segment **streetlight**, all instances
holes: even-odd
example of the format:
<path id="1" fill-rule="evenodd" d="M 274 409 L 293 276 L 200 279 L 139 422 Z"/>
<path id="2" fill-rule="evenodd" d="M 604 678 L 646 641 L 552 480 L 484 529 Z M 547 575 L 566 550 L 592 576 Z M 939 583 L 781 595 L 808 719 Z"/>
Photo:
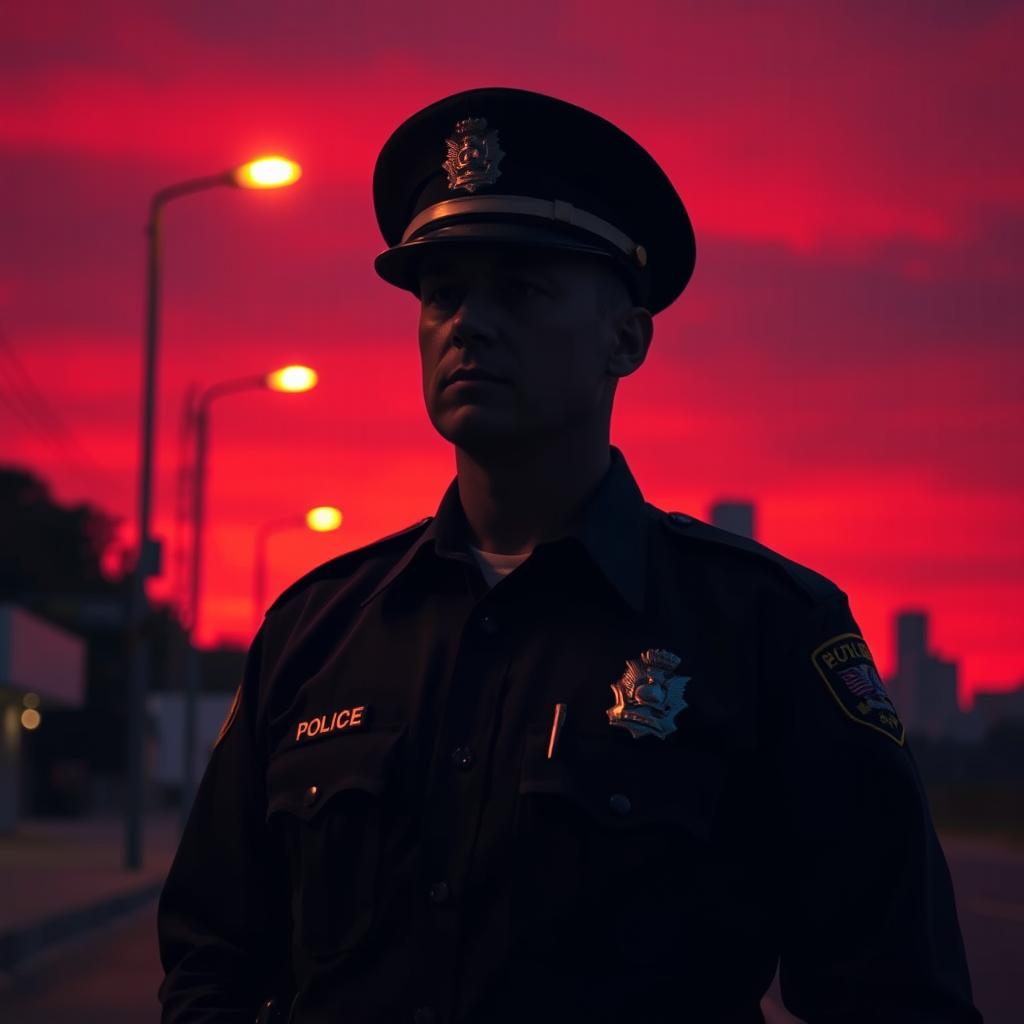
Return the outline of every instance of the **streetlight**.
<path id="1" fill-rule="evenodd" d="M 289 365 L 264 374 L 231 379 L 211 385 L 201 393 L 192 411 L 195 440 L 191 525 L 192 542 L 188 610 L 188 627 L 190 638 L 188 649 L 189 664 L 185 674 L 184 725 L 184 757 L 181 806 L 183 818 L 187 817 L 195 787 L 195 758 L 197 731 L 197 712 L 200 671 L 198 647 L 198 633 L 200 618 L 201 584 L 210 407 L 213 401 L 224 396 L 250 390 L 268 390 L 293 394 L 309 391 L 317 385 L 318 375 L 313 369 L 300 365 Z"/>
<path id="2" fill-rule="evenodd" d="M 150 534 L 153 459 L 156 406 L 156 378 L 159 314 L 160 250 L 163 209 L 171 200 L 219 186 L 273 188 L 293 183 L 301 174 L 300 166 L 279 156 L 260 158 L 218 174 L 186 180 L 159 190 L 151 199 L 146 231 L 148 243 L 143 372 L 143 389 L 137 526 L 138 552 L 132 576 L 127 626 L 130 652 L 127 741 L 126 745 L 127 779 L 125 794 L 125 835 L 124 862 L 127 869 L 139 869 L 142 865 L 142 814 L 144 794 L 144 748 L 145 702 L 148 679 L 147 646 L 143 642 L 141 629 L 146 610 L 145 578 L 159 573 L 159 544 Z"/>
<path id="3" fill-rule="evenodd" d="M 255 189 L 277 188 L 293 184 L 301 175 L 301 169 L 297 163 L 279 156 L 269 156 L 259 158 L 242 165 L 231 172 L 232 183 L 240 187 Z"/>
<path id="4" fill-rule="evenodd" d="M 333 506 L 318 506 L 310 509 L 302 519 L 293 516 L 267 522 L 260 526 L 256 535 L 254 551 L 253 606 L 253 633 L 258 630 L 265 608 L 265 599 L 267 567 L 267 551 L 269 538 L 275 533 L 305 527 L 315 532 L 330 532 L 340 528 L 343 518 L 341 510 Z"/>

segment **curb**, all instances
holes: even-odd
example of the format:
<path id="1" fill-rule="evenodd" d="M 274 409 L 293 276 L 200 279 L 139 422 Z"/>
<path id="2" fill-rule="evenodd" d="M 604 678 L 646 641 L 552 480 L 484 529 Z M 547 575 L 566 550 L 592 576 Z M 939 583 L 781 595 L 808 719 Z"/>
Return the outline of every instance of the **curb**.
<path id="1" fill-rule="evenodd" d="M 163 882 L 151 881 L 135 889 L 115 894 L 93 904 L 73 910 L 62 912 L 25 926 L 0 933 L 0 971 L 8 971 L 50 946 L 108 923 L 120 916 L 138 908 L 159 895 Z"/>

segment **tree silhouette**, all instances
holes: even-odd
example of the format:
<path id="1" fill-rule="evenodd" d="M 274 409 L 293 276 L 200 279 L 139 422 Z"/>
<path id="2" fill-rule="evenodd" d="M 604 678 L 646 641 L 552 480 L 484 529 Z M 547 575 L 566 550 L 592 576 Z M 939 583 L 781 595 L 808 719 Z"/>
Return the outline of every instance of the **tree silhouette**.
<path id="1" fill-rule="evenodd" d="M 16 467 L 2 467 L 0 471 L 0 536 L 4 537 L 0 550 L 0 600 L 18 600 L 42 593 L 82 594 L 87 593 L 111 593 L 117 590 L 117 582 L 105 577 L 100 566 L 103 556 L 114 539 L 118 521 L 95 507 L 85 504 L 64 507 L 54 501 L 46 484 L 32 473 Z"/>

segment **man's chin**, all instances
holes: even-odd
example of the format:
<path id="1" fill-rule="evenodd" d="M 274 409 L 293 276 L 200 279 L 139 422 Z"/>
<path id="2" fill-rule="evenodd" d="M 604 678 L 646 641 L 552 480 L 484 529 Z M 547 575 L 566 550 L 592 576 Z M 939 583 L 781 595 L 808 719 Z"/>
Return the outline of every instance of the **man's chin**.
<path id="1" fill-rule="evenodd" d="M 538 444 L 537 433 L 525 430 L 522 425 L 503 420 L 487 410 L 475 410 L 467 406 L 447 413 L 434 422 L 434 427 L 444 439 L 476 460 L 482 462 L 497 461 L 519 458 Z"/>

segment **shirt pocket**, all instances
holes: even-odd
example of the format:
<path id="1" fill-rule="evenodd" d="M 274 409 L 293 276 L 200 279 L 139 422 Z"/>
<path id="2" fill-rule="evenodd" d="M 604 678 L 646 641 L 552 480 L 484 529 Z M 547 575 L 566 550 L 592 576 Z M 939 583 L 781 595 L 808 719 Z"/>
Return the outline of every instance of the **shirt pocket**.
<path id="1" fill-rule="evenodd" d="M 716 814 L 726 769 L 725 758 L 711 751 L 671 744 L 655 738 L 602 737 L 564 734 L 554 758 L 547 759 L 547 735 L 528 736 L 521 769 L 514 834 L 512 929 L 520 938 L 542 936 L 552 950 L 565 950 L 567 934 L 577 946 L 592 948 L 588 956 L 642 933 L 651 941 L 677 927 L 692 889 L 699 886 L 703 867 L 713 862 Z"/>
<path id="2" fill-rule="evenodd" d="M 335 955 L 364 944 L 373 926 L 381 861 L 382 807 L 395 781 L 398 749 L 403 730 L 354 733 L 328 741 L 290 748 L 273 758 L 268 769 L 268 822 L 276 822 L 282 830 L 289 863 L 293 924 L 298 947 L 305 955 Z"/>

